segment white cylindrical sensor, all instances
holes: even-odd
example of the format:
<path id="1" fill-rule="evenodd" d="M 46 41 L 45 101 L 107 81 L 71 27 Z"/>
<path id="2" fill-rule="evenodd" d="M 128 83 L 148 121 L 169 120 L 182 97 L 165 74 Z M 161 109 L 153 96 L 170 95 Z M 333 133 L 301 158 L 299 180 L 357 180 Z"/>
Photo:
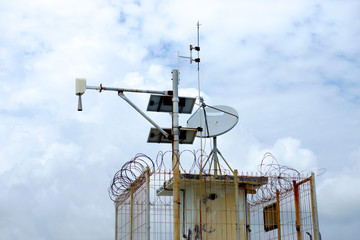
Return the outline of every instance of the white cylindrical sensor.
<path id="1" fill-rule="evenodd" d="M 76 81 L 76 95 L 81 95 L 85 93 L 86 87 L 86 79 L 84 78 L 77 78 Z"/>

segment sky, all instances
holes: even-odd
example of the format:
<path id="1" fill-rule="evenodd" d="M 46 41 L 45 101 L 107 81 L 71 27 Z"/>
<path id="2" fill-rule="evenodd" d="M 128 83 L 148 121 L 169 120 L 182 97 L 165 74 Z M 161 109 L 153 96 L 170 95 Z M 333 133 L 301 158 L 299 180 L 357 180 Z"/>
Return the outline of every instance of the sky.
<path id="1" fill-rule="evenodd" d="M 265 152 L 271 152 L 280 163 L 308 173 L 312 171 L 317 175 L 316 184 L 320 229 L 323 240 L 357 239 L 360 222 L 360 77 L 360 0 L 284 0 L 264 1 L 226 0 L 222 1 L 100 0 L 84 1 L 56 0 L 10 1 L 0 0 L 0 239 L 112 239 L 114 235 L 114 206 L 108 195 L 107 190 L 114 173 L 138 153 L 143 153 L 155 159 L 158 151 L 170 150 L 170 146 L 146 143 L 151 125 L 114 92 L 86 91 L 82 98 L 84 111 L 78 112 L 75 91 L 75 78 L 86 77 L 87 85 L 142 89 L 171 90 L 171 70 L 178 67 L 178 54 L 189 56 L 189 44 L 197 45 L 197 22 L 200 21 L 200 71 L 186 59 L 180 59 L 180 95 L 196 97 L 198 93 L 198 72 L 200 77 L 200 92 L 206 104 L 213 105 L 229 105 L 239 113 L 239 122 L 230 132 L 218 137 L 218 147 L 232 167 L 242 171 L 255 172 Z M 145 112 L 149 95 L 126 93 L 127 97 Z M 171 119 L 168 114 L 148 113 L 161 126 L 170 127 Z M 181 149 L 198 150 L 201 144 L 197 139 L 193 145 L 183 145 Z M 180 125 L 184 126 L 189 115 L 180 117 Z"/>

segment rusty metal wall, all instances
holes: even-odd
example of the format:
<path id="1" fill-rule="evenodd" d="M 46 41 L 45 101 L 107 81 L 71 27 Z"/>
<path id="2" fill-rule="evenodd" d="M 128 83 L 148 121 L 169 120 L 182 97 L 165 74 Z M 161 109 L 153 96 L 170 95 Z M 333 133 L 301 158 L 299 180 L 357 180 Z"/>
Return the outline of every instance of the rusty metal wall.
<path id="1" fill-rule="evenodd" d="M 233 181 L 225 180 L 215 182 L 212 179 L 200 181 L 197 179 L 187 179 L 181 182 L 182 195 L 180 200 L 182 216 L 181 221 L 183 223 L 181 226 L 181 231 L 184 239 L 197 239 L 210 240 L 221 239 L 225 240 L 236 239 L 236 218 L 235 191 Z"/>

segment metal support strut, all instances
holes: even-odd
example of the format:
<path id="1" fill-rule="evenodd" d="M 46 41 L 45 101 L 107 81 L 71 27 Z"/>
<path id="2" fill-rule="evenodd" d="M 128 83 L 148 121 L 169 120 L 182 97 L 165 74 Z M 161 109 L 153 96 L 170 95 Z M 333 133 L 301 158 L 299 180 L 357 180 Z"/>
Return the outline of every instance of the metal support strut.
<path id="1" fill-rule="evenodd" d="M 169 134 L 164 130 L 157 124 L 151 119 L 142 111 L 132 102 L 124 95 L 122 91 L 120 91 L 119 90 L 118 95 L 128 103 L 146 119 L 154 126 L 167 138 L 168 138 Z"/>

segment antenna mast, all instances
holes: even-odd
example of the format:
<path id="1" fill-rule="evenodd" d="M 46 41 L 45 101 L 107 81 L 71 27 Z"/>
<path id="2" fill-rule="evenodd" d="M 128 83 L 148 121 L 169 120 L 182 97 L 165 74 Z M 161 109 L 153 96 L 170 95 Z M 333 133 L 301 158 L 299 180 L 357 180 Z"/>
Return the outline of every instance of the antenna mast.
<path id="1" fill-rule="evenodd" d="M 190 45 L 190 56 L 180 56 L 178 52 L 178 70 L 180 73 L 180 66 L 179 59 L 181 58 L 185 58 L 190 60 L 190 64 L 192 64 L 193 61 L 197 63 L 197 67 L 198 77 L 197 75 L 198 81 L 198 95 L 200 108 L 203 104 L 203 100 L 201 96 L 201 92 L 200 75 L 200 25 L 201 25 L 199 21 L 197 23 L 197 46 L 193 47 L 194 46 Z M 202 132 L 200 132 L 200 141 L 201 153 L 203 149 L 203 143 Z M 197 52 L 197 57 L 195 58 L 192 57 L 192 50 L 198 51 Z M 202 165 L 202 153 L 201 155 L 201 167 Z M 202 122 L 201 119 L 201 115 L 200 118 L 200 123 Z M 202 166 L 200 171 L 201 173 L 202 171 Z M 202 127 L 201 125 L 200 128 Z"/>

